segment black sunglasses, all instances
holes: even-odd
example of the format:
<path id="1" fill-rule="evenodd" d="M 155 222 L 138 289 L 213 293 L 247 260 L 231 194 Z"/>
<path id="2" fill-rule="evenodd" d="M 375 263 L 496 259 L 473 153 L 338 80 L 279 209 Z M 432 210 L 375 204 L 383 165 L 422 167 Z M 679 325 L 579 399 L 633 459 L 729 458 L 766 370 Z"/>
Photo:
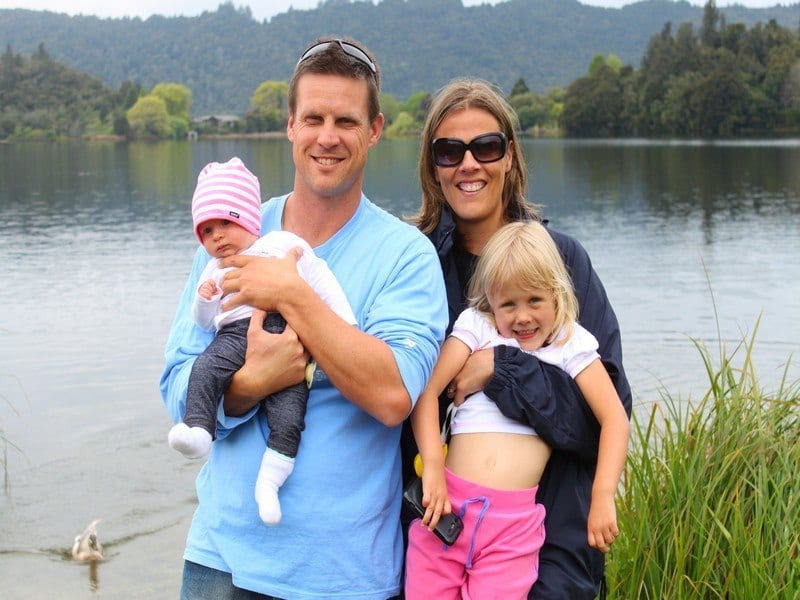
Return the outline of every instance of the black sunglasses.
<path id="1" fill-rule="evenodd" d="M 475 160 L 481 163 L 491 163 L 504 158 L 508 144 L 507 136 L 501 132 L 493 132 L 477 136 L 467 143 L 457 138 L 438 138 L 432 141 L 432 150 L 435 163 L 441 167 L 451 167 L 459 165 L 463 160 L 468 149 Z"/>
<path id="2" fill-rule="evenodd" d="M 318 43 L 307 50 L 299 59 L 298 65 L 310 57 L 325 51 L 333 44 L 338 44 L 341 49 L 347 54 L 367 66 L 373 74 L 378 73 L 375 64 L 363 50 L 357 46 L 349 42 L 339 39 L 327 41 Z"/>

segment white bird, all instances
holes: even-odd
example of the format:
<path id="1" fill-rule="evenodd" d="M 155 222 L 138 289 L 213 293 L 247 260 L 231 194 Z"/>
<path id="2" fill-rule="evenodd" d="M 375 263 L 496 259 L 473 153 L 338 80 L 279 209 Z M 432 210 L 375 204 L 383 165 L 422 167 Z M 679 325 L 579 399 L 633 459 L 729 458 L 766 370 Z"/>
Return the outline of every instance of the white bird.
<path id="1" fill-rule="evenodd" d="M 81 534 L 75 537 L 72 549 L 72 555 L 73 559 L 81 561 L 99 561 L 103 559 L 103 549 L 102 545 L 97 537 L 96 527 L 101 519 L 96 519 L 89 524 Z"/>

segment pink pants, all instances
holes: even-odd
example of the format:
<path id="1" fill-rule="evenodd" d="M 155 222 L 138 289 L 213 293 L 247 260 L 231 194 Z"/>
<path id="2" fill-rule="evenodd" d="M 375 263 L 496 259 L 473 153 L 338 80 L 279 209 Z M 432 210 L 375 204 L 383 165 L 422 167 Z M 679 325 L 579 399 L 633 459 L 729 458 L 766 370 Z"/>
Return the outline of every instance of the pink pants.
<path id="1" fill-rule="evenodd" d="M 544 522 L 545 508 L 534 501 L 538 487 L 523 490 L 507 491 L 484 487 L 465 480 L 446 470 L 446 480 L 453 511 L 461 516 L 464 522 L 464 529 L 453 546 L 447 547 L 417 519 L 410 524 L 404 592 L 406 600 L 448 599 L 481 600 L 495 599 L 502 600 L 524 599 L 538 575 L 539 553 L 545 538 Z"/>

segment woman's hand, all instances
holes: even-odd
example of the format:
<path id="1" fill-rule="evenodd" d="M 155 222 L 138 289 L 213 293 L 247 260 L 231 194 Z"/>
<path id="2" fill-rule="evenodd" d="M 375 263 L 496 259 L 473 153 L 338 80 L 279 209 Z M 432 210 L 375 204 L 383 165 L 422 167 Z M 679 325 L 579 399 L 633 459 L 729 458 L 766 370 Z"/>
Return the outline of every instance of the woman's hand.
<path id="1" fill-rule="evenodd" d="M 494 350 L 491 348 L 472 352 L 461 371 L 455 377 L 447 388 L 447 396 L 454 401 L 455 406 L 460 406 L 468 396 L 482 390 L 492 377 L 494 373 Z"/>

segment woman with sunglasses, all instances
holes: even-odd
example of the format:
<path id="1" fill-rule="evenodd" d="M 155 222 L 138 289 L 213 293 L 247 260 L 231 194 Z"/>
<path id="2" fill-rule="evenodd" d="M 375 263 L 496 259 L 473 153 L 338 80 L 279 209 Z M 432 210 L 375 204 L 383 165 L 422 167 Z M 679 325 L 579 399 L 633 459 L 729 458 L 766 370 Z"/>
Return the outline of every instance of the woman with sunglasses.
<path id="1" fill-rule="evenodd" d="M 425 123 L 419 167 L 423 203 L 414 221 L 436 246 L 445 279 L 450 321 L 449 332 L 457 316 L 467 307 L 466 291 L 479 255 L 490 237 L 504 225 L 513 221 L 541 220 L 538 207 L 525 201 L 527 171 L 514 126 L 514 112 L 497 91 L 483 81 L 461 79 L 451 82 L 436 96 Z M 593 598 L 600 588 L 604 567 L 603 553 L 587 544 L 587 522 L 598 448 L 600 427 L 572 378 L 565 372 L 517 349 L 502 345 L 473 353 L 440 400 L 440 419 L 451 399 L 458 406 L 469 395 L 482 389 L 506 417 L 531 426 L 553 451 L 540 481 L 536 501 L 544 506 L 546 539 L 540 552 L 538 578 L 528 598 L 567 599 Z M 629 416 L 631 407 L 631 393 L 623 371 L 619 326 L 604 289 L 584 248 L 573 238 L 548 228 L 570 273 L 579 304 L 579 323 L 598 339 L 600 357 Z M 409 426 L 404 433 L 405 475 L 412 478 L 411 459 L 416 451 Z"/>

